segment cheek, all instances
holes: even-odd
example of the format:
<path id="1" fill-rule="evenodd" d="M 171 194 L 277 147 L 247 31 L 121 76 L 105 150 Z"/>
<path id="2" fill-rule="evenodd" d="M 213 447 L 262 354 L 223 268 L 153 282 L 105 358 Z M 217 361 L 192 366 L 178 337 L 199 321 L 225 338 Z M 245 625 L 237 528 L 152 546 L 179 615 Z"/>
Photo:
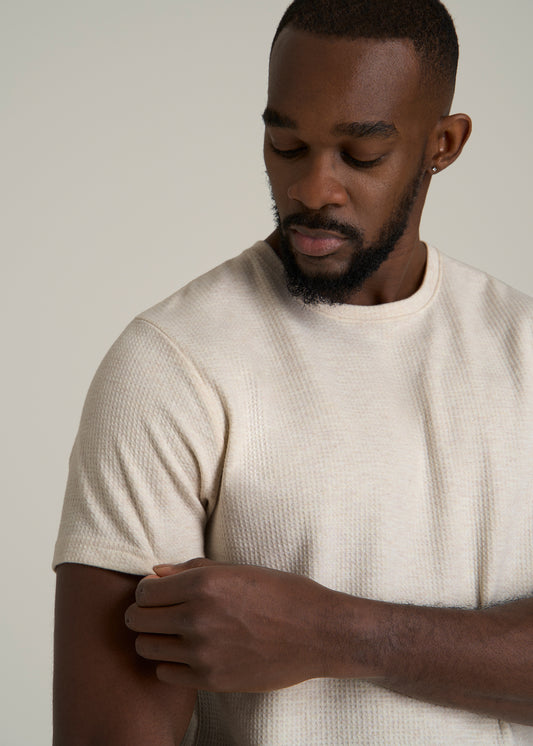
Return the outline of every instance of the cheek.
<path id="1" fill-rule="evenodd" d="M 348 187 L 351 201 L 356 208 L 367 216 L 379 218 L 381 216 L 385 216 L 394 209 L 404 192 L 406 185 L 404 180 L 395 168 L 387 168 L 388 164 L 373 171 L 355 173 L 351 179 Z"/>
<path id="2" fill-rule="evenodd" d="M 265 145 L 263 152 L 263 156 L 266 170 L 269 181 L 273 186 L 277 181 L 276 177 L 277 173 L 277 170 L 273 161 L 273 155 Z"/>
<path id="3" fill-rule="evenodd" d="M 272 194 L 278 206 L 283 202 L 287 201 L 287 192 L 290 186 L 291 170 L 288 163 L 281 159 L 272 152 L 265 141 L 263 149 L 263 157 L 266 171 Z"/>
<path id="4" fill-rule="evenodd" d="M 273 154 L 270 148 L 269 148 L 265 139 L 263 146 L 263 157 L 265 165 L 266 170 L 270 181 L 272 180 L 272 176 L 275 170 L 273 160 Z"/>
<path id="5" fill-rule="evenodd" d="M 267 157 L 265 157 L 266 174 L 267 174 L 271 195 L 276 203 L 277 207 L 281 210 L 283 205 L 286 201 L 287 185 L 284 184 L 278 169 L 272 168 Z"/>
<path id="6" fill-rule="evenodd" d="M 356 216 L 359 221 L 363 221 L 370 226 L 374 225 L 378 226 L 382 220 L 392 208 L 394 200 L 395 189 L 376 174 L 364 173 L 357 173 L 352 178 L 348 178 L 346 184 L 348 195 L 348 209 Z"/>

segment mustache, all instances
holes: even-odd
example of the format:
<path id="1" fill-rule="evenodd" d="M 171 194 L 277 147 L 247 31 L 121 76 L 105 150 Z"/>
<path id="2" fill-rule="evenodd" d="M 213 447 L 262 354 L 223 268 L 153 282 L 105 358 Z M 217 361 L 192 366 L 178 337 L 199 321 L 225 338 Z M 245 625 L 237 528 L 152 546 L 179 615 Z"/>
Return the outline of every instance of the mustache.
<path id="1" fill-rule="evenodd" d="M 361 230 L 349 224 L 344 223 L 317 213 L 305 212 L 301 212 L 292 214 L 284 218 L 280 225 L 282 233 L 286 233 L 290 228 L 300 226 L 310 229 L 330 231 L 340 234 L 347 239 L 358 243 L 363 241 L 363 234 Z"/>

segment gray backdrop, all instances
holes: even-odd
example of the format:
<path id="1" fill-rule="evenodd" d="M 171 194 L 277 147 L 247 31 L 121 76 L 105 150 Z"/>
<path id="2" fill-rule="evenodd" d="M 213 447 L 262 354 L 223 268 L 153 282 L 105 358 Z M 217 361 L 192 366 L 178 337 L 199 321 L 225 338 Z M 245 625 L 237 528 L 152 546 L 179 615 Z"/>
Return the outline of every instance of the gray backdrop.
<path id="1" fill-rule="evenodd" d="M 48 0 L 4 0 L 0 4 L 1 201 L 3 338 L 2 403 L 3 504 L 0 547 L 6 582 L 1 618 L 2 674 L 0 745 L 5 746 L 50 744 L 52 618 L 54 578 L 50 566 L 70 451 L 87 386 L 104 352 L 134 314 L 162 298 L 187 281 L 271 232 L 271 217 L 261 152 L 267 59 L 272 35 L 286 0 L 156 0 Z M 527 232 L 532 200 L 531 167 L 533 160 L 532 52 L 529 33 L 533 20 L 532 0 L 448 0 L 462 43 L 462 59 L 455 110 L 467 111 L 474 119 L 474 134 L 460 162 L 434 180 L 421 236 L 456 257 L 482 268 L 529 293 L 533 293 L 532 257 Z"/>

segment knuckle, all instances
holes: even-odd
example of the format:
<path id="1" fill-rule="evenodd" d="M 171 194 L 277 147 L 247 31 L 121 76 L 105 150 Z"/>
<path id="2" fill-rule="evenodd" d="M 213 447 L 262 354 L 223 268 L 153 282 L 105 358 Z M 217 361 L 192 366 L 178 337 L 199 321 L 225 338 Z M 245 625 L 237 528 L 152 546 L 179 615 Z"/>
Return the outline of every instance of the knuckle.
<path id="1" fill-rule="evenodd" d="M 218 580 L 216 574 L 212 572 L 209 568 L 204 568 L 202 572 L 197 574 L 195 581 L 195 588 L 198 595 L 207 600 L 210 600 L 217 595 L 218 585 Z"/>
<path id="2" fill-rule="evenodd" d="M 203 675 L 208 676 L 212 674 L 214 670 L 214 666 L 213 657 L 209 653 L 207 646 L 197 642 L 196 649 L 196 655 L 195 655 L 197 667 L 201 671 Z"/>
<path id="3" fill-rule="evenodd" d="M 182 622 L 190 637 L 193 637 L 197 643 L 208 643 L 210 640 L 210 634 L 211 616 L 207 610 L 203 608 L 204 604 L 197 604 L 195 607 L 191 608 L 186 612 L 182 612 Z"/>
<path id="4" fill-rule="evenodd" d="M 209 560 L 204 558 L 198 557 L 187 561 L 184 565 L 186 569 L 193 569 L 202 567 L 209 563 Z"/>
<path id="5" fill-rule="evenodd" d="M 194 633 L 199 624 L 196 614 L 188 610 L 184 610 L 181 605 L 177 605 L 170 609 L 169 612 L 170 625 L 176 634 L 187 634 Z"/>
<path id="6" fill-rule="evenodd" d="M 177 632 L 189 626 L 188 621 L 188 614 L 183 611 L 180 605 L 175 605 L 168 608 L 167 612 L 170 626 Z"/>
<path id="7" fill-rule="evenodd" d="M 216 677 L 216 672 L 214 667 L 212 661 L 206 660 L 204 655 L 199 653 L 196 658 L 196 663 L 195 667 L 197 672 L 201 677 L 204 682 L 208 685 L 212 685 L 213 682 Z"/>

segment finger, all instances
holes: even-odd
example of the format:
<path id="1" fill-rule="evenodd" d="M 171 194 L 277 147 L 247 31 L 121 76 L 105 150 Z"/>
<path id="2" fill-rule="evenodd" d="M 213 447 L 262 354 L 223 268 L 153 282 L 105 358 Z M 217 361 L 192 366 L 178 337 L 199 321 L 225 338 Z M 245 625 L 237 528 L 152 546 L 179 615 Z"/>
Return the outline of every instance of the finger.
<path id="1" fill-rule="evenodd" d="M 160 681 L 171 685 L 180 686 L 187 688 L 200 689 L 200 680 L 194 670 L 185 664 L 167 663 L 159 663 L 156 667 L 156 673 L 157 677 Z"/>
<path id="2" fill-rule="evenodd" d="M 170 635 L 182 635 L 186 633 L 190 630 L 190 625 L 186 611 L 181 604 L 173 606 L 145 608 L 140 607 L 136 604 L 132 604 L 127 610 L 125 614 L 125 622 L 127 627 L 135 632 L 144 633 Z"/>
<path id="3" fill-rule="evenodd" d="M 147 607 L 154 606 L 166 606 L 178 604 L 193 599 L 198 586 L 199 578 L 198 573 L 205 569 L 205 564 L 215 564 L 204 560 L 201 566 L 186 563 L 184 567 L 179 573 L 157 578 L 143 578 L 138 585 L 136 591 L 136 601 L 139 606 Z"/>
<path id="4" fill-rule="evenodd" d="M 170 564 L 162 564 L 156 565 L 152 568 L 158 577 L 164 577 L 170 575 L 177 574 L 186 570 L 211 564 L 211 560 L 204 558 L 194 558 L 184 563 Z"/>
<path id="5" fill-rule="evenodd" d="M 183 574 L 173 575 L 162 578 L 158 577 L 154 579 L 148 578 L 141 580 L 136 589 L 136 603 L 142 607 L 158 607 L 171 606 L 183 603 L 189 599 L 191 595 L 192 589 L 188 583 L 182 581 Z"/>
<path id="6" fill-rule="evenodd" d="M 187 645 L 182 638 L 172 635 L 143 634 L 138 635 L 135 642 L 135 647 L 138 654 L 145 659 L 165 662 L 182 663 L 186 664 L 190 662 L 190 652 Z"/>
<path id="7" fill-rule="evenodd" d="M 183 564 L 178 564 L 174 565 L 168 564 L 161 565 L 157 565 L 153 567 L 154 572 L 157 577 L 163 577 L 181 572 L 183 568 Z"/>

